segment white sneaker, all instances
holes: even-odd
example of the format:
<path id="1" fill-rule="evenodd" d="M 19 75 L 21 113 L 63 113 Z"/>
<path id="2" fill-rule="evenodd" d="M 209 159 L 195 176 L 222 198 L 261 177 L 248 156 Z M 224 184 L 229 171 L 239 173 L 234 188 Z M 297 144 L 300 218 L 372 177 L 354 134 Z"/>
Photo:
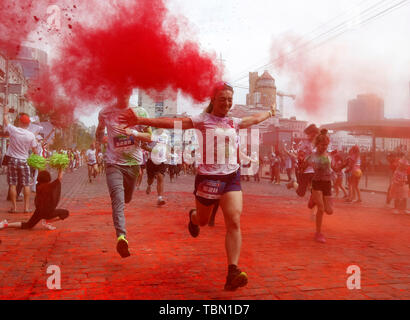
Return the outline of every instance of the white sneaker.
<path id="1" fill-rule="evenodd" d="M 8 221 L 6 220 L 4 220 L 0 222 L 0 229 L 6 228 L 8 225 Z"/>
<path id="2" fill-rule="evenodd" d="M 157 205 L 164 205 L 165 203 L 165 202 L 162 197 L 158 197 Z"/>
<path id="3" fill-rule="evenodd" d="M 42 224 L 46 229 L 51 230 L 55 230 L 56 228 L 56 227 L 46 222 L 47 221 L 43 219 L 42 222 Z"/>

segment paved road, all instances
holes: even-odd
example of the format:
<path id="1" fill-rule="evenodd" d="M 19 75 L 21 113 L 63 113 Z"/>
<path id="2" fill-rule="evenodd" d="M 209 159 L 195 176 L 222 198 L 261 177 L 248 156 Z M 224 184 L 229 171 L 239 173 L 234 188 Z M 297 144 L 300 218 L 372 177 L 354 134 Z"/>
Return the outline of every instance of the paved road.
<path id="1" fill-rule="evenodd" d="M 233 293 L 223 291 L 226 268 L 226 259 L 224 249 L 224 228 L 222 214 L 218 212 L 215 228 L 203 228 L 197 240 L 190 237 L 187 230 L 187 213 L 193 203 L 192 189 L 193 177 L 181 177 L 176 184 L 166 183 L 166 206 L 157 209 L 155 192 L 147 196 L 144 190 L 135 191 L 134 199 L 126 208 L 127 227 L 132 257 L 121 259 L 115 250 L 115 235 L 112 223 L 110 202 L 104 176 L 99 177 L 91 185 L 87 182 L 85 168 L 65 175 L 60 207 L 70 209 L 71 216 L 65 221 L 56 223 L 57 230 L 49 231 L 40 226 L 30 231 L 13 229 L 0 230 L 0 299 L 258 299 L 410 299 L 410 215 L 395 215 L 383 207 L 383 195 L 366 194 L 363 205 L 349 205 L 337 200 L 335 215 L 325 217 L 324 233 L 328 240 L 326 244 L 313 242 L 314 224 L 306 207 L 306 200 L 298 198 L 283 186 L 270 185 L 266 180 L 260 183 L 244 182 L 244 210 L 242 218 L 243 244 L 240 267 L 249 274 L 249 285 Z M 18 221 L 28 219 L 27 213 L 8 214 L 9 204 L 5 200 L 5 176 L 0 176 L 0 220 Z M 361 290 L 347 290 L 346 283 L 349 276 L 346 271 L 350 265 L 360 266 L 361 275 Z M 61 269 L 61 290 L 49 290 L 46 285 L 49 276 L 47 269 L 54 265 Z"/>

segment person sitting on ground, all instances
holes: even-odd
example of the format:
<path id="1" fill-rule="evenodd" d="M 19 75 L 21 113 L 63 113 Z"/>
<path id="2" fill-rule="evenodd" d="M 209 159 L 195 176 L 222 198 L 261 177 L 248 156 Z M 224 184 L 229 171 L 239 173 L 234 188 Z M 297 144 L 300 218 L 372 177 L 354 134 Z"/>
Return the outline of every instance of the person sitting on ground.
<path id="1" fill-rule="evenodd" d="M 61 191 L 61 183 L 63 175 L 63 171 L 61 168 L 58 172 L 58 176 L 55 181 L 51 182 L 51 174 L 47 171 L 43 171 L 39 172 L 37 180 L 35 203 L 35 211 L 30 219 L 26 222 L 18 222 L 10 223 L 6 220 L 0 222 L 0 229 L 8 227 L 26 229 L 32 229 L 36 224 L 42 220 L 42 223 L 44 227 L 50 230 L 54 230 L 56 228 L 48 222 L 66 219 L 69 215 L 69 211 L 64 209 L 56 209 L 57 206 L 60 199 Z"/>

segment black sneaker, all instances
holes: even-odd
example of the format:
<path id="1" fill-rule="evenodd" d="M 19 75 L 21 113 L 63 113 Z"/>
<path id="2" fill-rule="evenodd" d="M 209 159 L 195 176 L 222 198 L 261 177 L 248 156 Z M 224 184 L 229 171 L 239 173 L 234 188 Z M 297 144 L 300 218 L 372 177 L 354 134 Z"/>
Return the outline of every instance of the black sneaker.
<path id="1" fill-rule="evenodd" d="M 128 248 L 128 242 L 123 234 L 117 239 L 117 251 L 123 259 L 124 258 L 131 256 Z"/>
<path id="2" fill-rule="evenodd" d="M 236 269 L 236 270 L 228 274 L 224 288 L 224 290 L 229 291 L 234 291 L 240 287 L 243 287 L 247 285 L 248 281 L 248 277 L 246 273 L 241 271 L 240 269 Z"/>
<path id="3" fill-rule="evenodd" d="M 195 209 L 191 209 L 189 213 L 189 222 L 188 226 L 189 232 L 191 235 L 191 236 L 195 238 L 198 237 L 200 231 L 200 227 L 192 223 L 191 218 L 193 212 L 197 210 Z"/>

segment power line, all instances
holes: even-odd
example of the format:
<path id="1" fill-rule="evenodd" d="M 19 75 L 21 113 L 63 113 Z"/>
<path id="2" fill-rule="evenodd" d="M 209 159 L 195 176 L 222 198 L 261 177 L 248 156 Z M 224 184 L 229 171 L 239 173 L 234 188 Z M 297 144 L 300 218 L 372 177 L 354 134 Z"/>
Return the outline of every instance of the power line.
<path id="1" fill-rule="evenodd" d="M 398 3 L 397 3 L 386 9 L 370 17 L 363 21 L 362 21 L 355 26 L 353 27 L 363 26 L 369 23 L 377 18 L 380 18 L 391 12 L 404 6 L 410 3 L 409 0 L 403 0 Z M 307 50 L 311 51 L 319 47 L 336 38 L 349 31 L 350 30 L 344 30 L 317 44 L 313 47 Z"/>
<path id="2" fill-rule="evenodd" d="M 354 5 L 344 12 L 338 15 L 337 15 L 323 24 L 320 25 L 311 31 L 301 36 L 300 39 L 301 41 L 303 38 L 307 38 L 308 35 L 313 34 L 317 31 L 326 26 L 337 20 L 337 19 L 342 17 L 346 15 L 352 11 L 352 10 L 358 6 L 360 6 L 365 3 L 372 0 L 363 0 L 365 1 L 361 1 L 358 5 Z M 242 78 L 247 76 L 248 74 L 248 70 L 250 69 L 254 69 L 253 66 L 252 66 L 242 72 L 238 73 L 238 77 Z M 349 20 L 356 17 L 356 15 L 354 15 L 354 16 L 348 19 Z M 388 0 L 384 0 L 380 2 L 387 1 Z M 375 6 L 371 6 L 369 9 L 373 7 Z M 261 67 L 255 67 L 258 69 Z M 308 41 L 312 41 L 312 38 L 311 40 Z M 244 74 L 244 76 L 241 75 Z"/>
<path id="3" fill-rule="evenodd" d="M 339 32 L 333 35 L 328 38 L 317 44 L 313 47 L 307 50 L 310 51 L 319 47 L 339 36 L 349 31 L 349 29 L 343 28 L 349 20 L 348 20 L 335 27 L 319 36 L 318 36 L 302 45 L 296 48 L 287 54 L 289 56 L 302 49 L 309 46 L 315 40 L 320 38 L 324 35 L 336 32 Z M 409 4 L 408 0 L 403 0 L 387 8 L 383 9 L 375 14 L 358 23 L 357 26 L 363 25 L 363 26 L 367 24 L 373 20 L 379 17 L 380 18 L 393 11 L 400 8 L 405 6 L 405 5 Z M 361 14 L 362 15 L 368 11 L 374 9 L 382 3 L 387 0 L 382 0 L 377 3 L 369 8 L 365 9 Z M 279 60 L 279 58 L 273 61 L 258 68 L 257 69 L 265 68 L 273 64 Z M 238 82 L 247 77 L 244 76 L 232 82 Z M 391 4 L 395 1 L 390 1 Z M 355 25 L 351 27 L 356 27 Z"/>
<path id="4" fill-rule="evenodd" d="M 291 52 L 287 53 L 287 56 L 289 56 L 309 46 L 315 40 L 332 33 L 341 30 L 343 30 L 345 26 L 349 23 L 352 18 L 349 19 L 344 21 L 331 29 L 324 32 L 318 36 L 293 49 Z M 382 0 L 366 9 L 365 9 L 360 13 L 360 17 L 368 12 L 369 12 L 378 7 L 382 3 L 388 1 L 386 0 Z M 265 68 L 271 65 L 272 65 L 280 59 L 281 58 L 278 58 L 273 61 L 266 64 L 258 68 L 259 69 Z M 247 77 L 245 76 L 244 76 L 238 80 L 234 81 L 235 82 L 239 81 Z M 395 1 L 393 0 L 394 1 L 390 1 L 390 3 Z"/>

